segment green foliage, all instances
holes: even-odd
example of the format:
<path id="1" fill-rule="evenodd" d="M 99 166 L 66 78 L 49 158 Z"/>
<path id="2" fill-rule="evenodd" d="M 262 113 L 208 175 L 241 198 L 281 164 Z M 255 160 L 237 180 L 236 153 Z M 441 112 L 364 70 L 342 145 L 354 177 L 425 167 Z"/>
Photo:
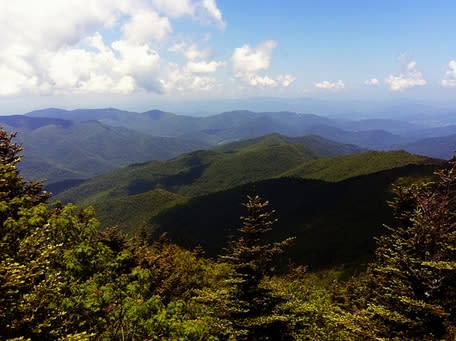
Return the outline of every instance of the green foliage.
<path id="1" fill-rule="evenodd" d="M 206 205 L 212 206 L 213 197 L 220 191 L 228 191 L 242 184 L 289 175 L 316 178 L 332 181 L 399 168 L 411 164 L 428 164 L 436 161 L 402 152 L 370 152 L 335 158 L 317 159 L 323 156 L 344 155 L 358 151 L 358 149 L 313 136 L 293 138 L 272 134 L 259 138 L 223 145 L 211 151 L 201 151 L 185 154 L 168 161 L 133 165 L 92 179 L 59 195 L 59 199 L 84 205 L 93 205 L 103 226 L 116 225 L 128 233 L 134 233 L 137 228 L 145 224 L 150 232 L 157 227 L 163 232 L 179 231 L 171 237 L 186 246 L 202 243 L 207 251 L 220 250 L 229 224 L 233 225 L 239 215 L 238 211 L 234 212 L 222 228 L 213 228 L 214 224 L 218 226 L 226 220 L 208 220 Z M 360 201 L 369 211 L 362 220 L 355 215 L 348 204 L 340 207 L 331 207 L 329 215 L 322 212 L 318 217 L 308 219 L 308 215 L 295 214 L 298 210 L 285 211 L 281 208 L 290 224 L 283 228 L 302 231 L 317 229 L 316 225 L 333 226 L 336 234 L 342 234 L 343 229 L 360 224 L 364 218 L 374 222 L 366 229 L 360 226 L 351 236 L 366 235 L 353 250 L 369 249 L 364 254 L 373 250 L 372 236 L 376 235 L 380 224 L 391 220 L 384 202 L 389 197 L 383 193 L 375 194 Z M 362 193 L 358 193 L 358 188 L 342 188 L 336 185 L 328 196 L 324 189 L 313 193 L 313 186 L 327 187 L 323 184 L 309 184 L 314 197 L 338 197 L 348 195 L 351 203 Z M 217 212 L 220 207 L 237 205 L 245 193 L 231 201 L 229 193 L 224 193 L 223 204 L 209 210 Z M 187 226 L 196 220 L 185 217 L 193 217 L 200 207 L 204 212 L 203 221 Z M 209 202 L 195 209 L 192 197 L 207 198 Z M 370 184 L 365 184 L 372 193 L 380 191 L 373 178 Z M 170 209 L 177 206 L 188 210 L 176 214 Z M 386 193 L 393 179 L 385 183 L 381 191 Z M 162 218 L 169 210 L 172 221 L 162 223 L 168 217 Z M 275 191 L 271 190 L 272 194 L 263 194 L 275 202 Z M 300 202 L 306 199 L 294 193 L 294 201 Z M 328 205 L 323 202 L 317 210 L 325 211 Z M 254 183 L 246 192 L 257 191 Z M 308 243 L 312 247 L 326 241 Z M 308 191 L 307 186 L 303 186 L 302 191 Z M 219 231 L 222 235 L 212 238 Z M 192 230 L 189 237 L 185 231 Z M 339 219 L 338 215 L 343 215 L 345 219 Z M 338 228 L 341 221 L 344 225 Z M 311 213 L 316 212 L 312 207 Z"/>
<path id="2" fill-rule="evenodd" d="M 127 238 L 115 228 L 99 232 L 99 224 L 91 207 L 81 211 L 72 205 L 57 205 L 51 209 L 46 205 L 47 193 L 43 192 L 39 184 L 27 183 L 19 176 L 16 166 L 21 148 L 10 140 L 15 136 L 0 130 L 1 183 L 1 209 L 0 312 L 0 335 L 5 338 L 85 340 L 93 336 L 110 339 L 184 339 L 207 340 L 216 333 L 213 320 L 205 306 L 193 300 L 196 291 L 216 285 L 221 272 L 217 265 L 200 257 L 196 254 L 167 243 L 150 245 Z"/>
<path id="3" fill-rule="evenodd" d="M 287 275 L 272 277 L 268 283 L 269 287 L 282 297 L 284 301 L 278 306 L 279 311 L 286 312 L 291 326 L 292 335 L 295 340 L 306 340 L 310 341 L 317 340 L 325 341 L 340 340 L 360 340 L 359 334 L 354 330 L 347 327 L 348 323 L 359 328 L 363 328 L 363 322 L 357 317 L 341 307 L 338 301 L 341 297 L 337 297 L 339 292 L 345 290 L 346 282 L 341 280 L 342 274 L 339 270 L 322 271 L 314 273 L 307 272 L 304 267 L 295 267 Z"/>
<path id="4" fill-rule="evenodd" d="M 282 239 L 292 235 L 297 236 L 297 243 L 287 252 L 287 257 L 299 264 L 308 265 L 311 270 L 346 263 L 367 263 L 371 258 L 375 249 L 375 237 L 384 233 L 382 223 L 393 224 L 393 216 L 386 202 L 392 199 L 391 184 L 405 177 L 428 177 L 437 168 L 432 165 L 411 165 L 375 173 L 367 176 L 357 177 L 334 183 L 296 178 L 284 178 L 267 180 L 192 199 L 160 213 L 152 219 L 151 224 L 156 225 L 155 237 L 166 232 L 174 242 L 186 247 L 201 245 L 208 254 L 214 256 L 218 255 L 226 245 L 226 235 L 237 235 L 237 231 L 233 228 L 242 214 L 240 204 L 248 193 L 254 192 L 268 199 L 281 214 L 280 219 L 271 234 L 271 238 Z"/>
<path id="5" fill-rule="evenodd" d="M 319 159 L 299 166 L 284 173 L 280 176 L 297 176 L 310 179 L 318 179 L 328 181 L 340 181 L 357 176 L 370 174 L 381 171 L 404 166 L 410 164 L 423 164 L 436 162 L 428 158 L 411 154 L 404 151 L 381 152 L 376 151 L 367 152 L 345 156 Z"/>
<path id="6" fill-rule="evenodd" d="M 117 226 L 121 227 L 123 231 L 130 235 L 133 235 L 138 232 L 138 227 L 147 225 L 151 217 L 161 211 L 172 207 L 177 204 L 183 203 L 187 200 L 183 197 L 161 189 L 156 189 L 151 191 L 139 194 L 123 197 L 115 198 L 97 202 L 94 206 L 96 210 L 98 219 L 103 222 L 104 226 Z"/>
<path id="7" fill-rule="evenodd" d="M 274 177 L 288 170 L 323 156 L 334 155 L 343 155 L 358 151 L 355 147 L 340 144 L 316 137 L 289 138 L 276 134 L 263 137 L 224 145 L 210 151 L 198 151 L 182 155 L 168 161 L 132 165 L 94 178 L 57 196 L 61 201 L 74 202 L 81 205 L 94 205 L 104 226 L 115 224 L 128 232 L 148 221 L 160 211 L 182 202 L 187 198 L 228 189 L 246 183 Z M 147 202 L 154 203 L 152 208 Z"/>
<path id="8" fill-rule="evenodd" d="M 303 163 L 319 158 L 318 143 L 314 143 L 314 148 L 304 147 L 307 140 L 297 141 L 277 135 L 271 135 L 262 138 L 244 141 L 241 145 L 237 143 L 225 145 L 215 150 L 199 151 L 181 155 L 173 160 L 134 165 L 94 178 L 78 187 L 61 194 L 58 199 L 85 204 L 91 204 L 108 199 L 147 192 L 155 188 L 160 188 L 180 194 L 190 196 L 194 196 L 226 189 L 240 184 L 273 177 Z M 344 146 L 335 143 L 334 148 Z M 318 142 L 324 145 L 325 140 Z M 349 151 L 341 150 L 341 154 Z M 340 149 L 335 149 L 337 154 Z"/>
<path id="9" fill-rule="evenodd" d="M 264 280 L 274 273 L 278 258 L 295 238 L 288 238 L 280 242 L 270 243 L 264 241 L 264 234 L 270 231 L 275 220 L 271 217 L 275 211 L 268 210 L 269 202 L 263 202 L 259 196 L 249 197 L 245 205 L 248 213 L 245 217 L 241 217 L 242 225 L 239 230 L 240 234 L 239 238 L 230 242 L 225 255 L 220 258 L 232 266 L 233 271 L 228 279 L 231 285 L 228 302 L 225 312 L 226 318 L 232 322 L 236 329 L 242 331 L 249 340 L 266 340 L 270 338 L 278 340 L 290 340 L 290 334 L 287 316 L 279 314 L 276 308 L 280 301 L 280 297 L 275 296 L 273 291 L 263 284 Z"/>
<path id="10" fill-rule="evenodd" d="M 379 335 L 385 337 L 407 339 L 454 339 L 456 323 L 456 170 L 456 163 L 451 161 L 449 169 L 437 171 L 438 182 L 396 188 L 396 198 L 390 203 L 398 220 L 397 226 L 390 228 L 391 233 L 379 238 L 375 261 L 369 268 L 369 297 L 367 311 L 373 321 Z"/>
<path id="11" fill-rule="evenodd" d="M 245 206 L 248 212 L 237 235 L 228 245 L 226 254 L 216 261 L 203 257 L 201 249 L 185 250 L 164 238 L 152 244 L 145 227 L 139 237 L 129 238 L 117 228 L 101 229 L 92 206 L 82 210 L 73 205 L 56 204 L 48 206 L 48 195 L 39 183 L 24 182 L 17 169 L 22 148 L 13 142 L 14 135 L 0 129 L 0 332 L 2 340 L 88 340 L 92 339 L 135 340 L 436 340 L 456 338 L 456 162 L 436 173 L 436 182 L 395 187 L 395 197 L 389 202 L 398 221 L 390 233 L 379 238 L 375 258 L 366 275 L 350 278 L 350 271 L 329 270 L 317 273 L 308 273 L 301 266 L 280 275 L 276 271 L 285 267 L 277 260 L 294 238 L 271 242 L 284 234 L 271 229 L 276 220 L 268 206 L 259 196 L 249 197 Z M 333 183 L 295 179 L 280 179 L 258 183 L 258 189 L 277 200 L 285 221 L 293 210 L 304 214 L 311 223 L 306 225 L 304 237 L 316 219 L 326 212 L 356 207 L 360 222 L 377 211 L 363 208 L 374 206 L 368 197 L 388 198 L 387 189 L 394 180 L 404 182 L 428 173 L 432 166 L 415 165 Z M 149 209 L 159 206 L 162 195 L 171 202 L 184 199 L 161 189 L 138 194 L 130 209 L 137 205 Z M 202 165 L 217 158 L 217 153 L 207 154 L 202 152 L 186 156 L 164 171 L 175 172 L 181 162 Z M 341 231 L 340 219 L 352 223 L 340 210 L 333 223 Z M 300 196 L 305 192 L 308 201 L 291 201 L 291 189 Z M 337 230 L 322 230 L 334 240 L 338 238 Z M 202 202 L 222 206 L 212 195 Z M 206 221 L 212 213 L 212 206 L 204 205 Z M 323 199 L 328 206 L 328 211 L 318 211 Z M 346 231 L 342 231 L 342 240 L 350 245 Z M 301 183 L 311 186 L 302 191 Z M 140 222 L 146 216 L 140 216 L 134 223 Z M 350 195 L 341 198 L 348 188 Z M 270 182 L 280 185 L 271 189 Z M 251 152 L 244 150 L 238 157 Z M 152 200 L 147 204 L 141 202 L 146 199 Z"/>

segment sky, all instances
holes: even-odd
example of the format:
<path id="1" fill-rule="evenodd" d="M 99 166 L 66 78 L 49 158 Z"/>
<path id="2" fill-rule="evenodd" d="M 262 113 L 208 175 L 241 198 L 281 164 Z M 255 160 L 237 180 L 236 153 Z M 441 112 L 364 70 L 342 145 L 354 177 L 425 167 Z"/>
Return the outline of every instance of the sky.
<path id="1" fill-rule="evenodd" d="M 11 113 L 46 107 L 81 108 L 86 107 L 118 107 L 139 110 L 169 102 L 246 98 L 264 96 L 291 98 L 306 97 L 339 100 L 385 100 L 404 98 L 414 100 L 453 101 L 456 93 L 456 19 L 456 0 L 381 0 L 376 1 L 354 0 L 138 0 L 0 0 L 0 113 Z"/>

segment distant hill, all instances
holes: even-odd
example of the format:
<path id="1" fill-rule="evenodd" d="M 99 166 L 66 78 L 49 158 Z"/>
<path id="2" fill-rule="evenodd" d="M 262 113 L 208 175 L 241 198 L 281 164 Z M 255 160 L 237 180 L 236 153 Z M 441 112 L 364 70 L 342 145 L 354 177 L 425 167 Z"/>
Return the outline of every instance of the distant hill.
<path id="1" fill-rule="evenodd" d="M 374 130 L 352 131 L 344 130 L 335 126 L 323 125 L 315 126 L 308 129 L 307 133 L 316 135 L 331 139 L 338 142 L 358 145 L 358 146 L 371 149 L 383 149 L 410 141 L 409 139 L 386 131 L 378 129 Z"/>
<path id="2" fill-rule="evenodd" d="M 84 109 L 68 111 L 56 109 L 46 109 L 32 112 L 25 115 L 32 117 L 52 117 L 75 121 L 96 120 L 106 125 L 121 127 L 155 136 L 178 137 L 201 141 L 211 144 L 217 144 L 257 137 L 272 133 L 277 133 L 287 136 L 317 135 L 337 142 L 353 144 L 366 148 L 381 149 L 408 142 L 412 140 L 374 126 L 374 122 L 351 122 L 336 120 L 310 114 L 301 114 L 293 112 L 255 112 L 244 110 L 232 111 L 206 117 L 194 117 L 169 113 L 158 110 L 153 110 L 142 113 L 129 112 L 110 108 L 104 109 Z M 395 125 L 393 121 L 383 120 L 382 127 L 394 129 Z M 415 126 L 411 124 L 401 123 L 402 128 Z M 370 128 L 359 130 L 360 126 Z"/>
<path id="3" fill-rule="evenodd" d="M 430 159 L 422 156 L 414 155 L 404 151 L 397 151 L 385 152 L 372 151 L 363 153 L 346 156 L 320 159 L 301 165 L 282 174 L 279 176 L 292 176 L 310 179 L 317 179 L 329 181 L 341 181 L 353 177 L 401 167 L 410 164 L 425 164 L 434 163 Z"/>
<path id="4" fill-rule="evenodd" d="M 312 148 L 310 140 L 302 143 L 317 152 L 319 156 L 345 155 L 342 151 L 335 152 L 335 142 L 340 146 L 353 145 L 366 149 L 383 150 L 402 149 L 432 157 L 449 158 L 452 153 L 452 140 L 434 140 L 424 141 L 424 145 L 418 140 L 423 136 L 433 136 L 454 131 L 454 126 L 438 127 L 392 119 L 366 119 L 355 121 L 332 119 L 311 114 L 301 114 L 287 111 L 275 112 L 254 112 L 246 110 L 232 111 L 206 117 L 193 117 L 155 110 L 139 113 L 111 108 L 67 110 L 52 108 L 31 112 L 25 115 L 0 116 L 0 123 L 12 130 L 18 130 L 24 143 L 26 156 L 22 169 L 24 175 L 30 178 L 46 180 L 46 185 L 58 184 L 50 188 L 60 191 L 74 184 L 74 180 L 86 179 L 94 175 L 103 173 L 128 164 L 156 160 L 165 160 L 185 152 L 213 147 L 221 151 L 227 143 L 262 137 L 269 134 L 278 134 L 292 138 L 311 135 L 332 141 L 333 145 L 317 142 Z M 248 169 L 248 155 L 233 157 L 231 165 L 243 163 Z M 220 177 L 216 181 L 224 182 L 224 186 L 214 186 L 221 189 L 231 185 L 229 179 Z M 278 148 L 283 154 L 295 152 L 282 144 Z M 258 176 L 258 172 L 247 175 L 246 180 Z M 243 168 L 232 167 L 233 172 L 244 172 Z M 205 194 L 214 183 L 208 180 Z M 283 170 L 288 171 L 289 164 L 285 162 Z M 265 161 L 268 157 L 266 152 L 261 154 Z M 291 145 L 300 143 L 287 140 Z M 326 155 L 322 148 L 328 148 Z"/>
<path id="5" fill-rule="evenodd" d="M 316 153 L 321 157 L 329 156 L 346 155 L 360 152 L 364 150 L 354 145 L 344 144 L 338 143 L 334 141 L 317 136 L 312 135 L 297 137 L 289 137 L 274 133 L 268 135 L 256 138 L 238 141 L 223 145 L 214 150 L 225 152 L 232 152 L 240 150 L 247 147 L 254 148 L 261 146 L 274 146 L 288 144 L 292 144 L 303 145 L 314 151 Z"/>
<path id="6" fill-rule="evenodd" d="M 413 134 L 421 131 L 427 128 L 427 126 L 423 124 L 413 123 L 401 120 L 388 119 L 382 118 L 372 118 L 368 119 L 364 119 L 356 121 L 341 121 L 339 127 L 346 130 L 353 131 L 358 131 L 381 130 L 386 131 L 396 135 L 405 136 L 409 136 Z"/>
<path id="7" fill-rule="evenodd" d="M 369 261 L 375 247 L 374 237 L 387 232 L 382 224 L 393 224 L 393 217 L 386 201 L 391 199 L 390 187 L 393 182 L 406 182 L 408 178 L 430 177 L 436 165 L 408 165 L 401 167 L 387 170 L 332 183 L 319 180 L 309 180 L 297 178 L 287 178 L 271 179 L 253 183 L 192 199 L 151 217 L 150 224 L 155 237 L 165 233 L 171 240 L 189 248 L 199 245 L 210 255 L 214 256 L 220 253 L 231 235 L 235 235 L 240 216 L 245 214 L 240 202 L 245 202 L 247 194 L 258 194 L 270 201 L 270 207 L 276 210 L 278 221 L 270 238 L 275 240 L 291 236 L 296 236 L 295 245 L 289 253 L 291 262 L 308 265 L 313 269 L 347 263 L 364 263 Z"/>
<path id="8" fill-rule="evenodd" d="M 24 145 L 24 160 L 20 167 L 22 173 L 27 179 L 46 180 L 47 185 L 63 181 L 86 178 L 137 162 L 168 159 L 184 152 L 209 147 L 207 143 L 180 138 L 170 137 L 157 137 L 124 128 L 105 125 L 97 121 L 90 121 L 74 122 L 60 119 L 22 116 L 0 116 L 0 124 L 7 126 L 9 130 L 18 131 L 17 140 Z"/>
<path id="9" fill-rule="evenodd" d="M 450 160 L 455 155 L 456 149 L 456 134 L 448 136 L 421 139 L 417 141 L 411 143 L 400 145 L 399 148 L 406 150 L 412 153 Z"/>
<path id="10" fill-rule="evenodd" d="M 73 122 L 69 120 L 49 117 L 30 117 L 23 115 L 11 115 L 9 116 L 0 116 L 0 122 L 7 126 L 8 126 L 15 130 L 27 131 L 28 130 L 34 130 L 44 126 L 51 125 L 64 128 L 67 128 L 73 125 Z"/>
<path id="11" fill-rule="evenodd" d="M 304 163 L 329 155 L 344 155 L 362 151 L 357 147 L 343 145 L 317 137 L 290 138 L 275 134 L 259 138 L 225 145 L 213 150 L 199 151 L 184 154 L 167 161 L 158 161 L 141 164 L 134 164 L 107 174 L 96 177 L 78 187 L 61 194 L 59 198 L 66 201 L 91 202 L 90 197 L 94 195 L 98 198 L 108 199 L 114 196 L 129 195 L 143 193 L 155 188 L 159 188 L 189 196 L 194 196 L 225 189 L 245 183 L 273 177 Z"/>

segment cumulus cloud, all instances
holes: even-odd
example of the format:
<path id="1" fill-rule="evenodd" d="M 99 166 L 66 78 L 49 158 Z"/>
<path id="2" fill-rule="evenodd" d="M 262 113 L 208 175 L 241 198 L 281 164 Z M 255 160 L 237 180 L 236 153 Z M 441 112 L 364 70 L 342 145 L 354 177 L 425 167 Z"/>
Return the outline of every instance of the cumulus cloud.
<path id="1" fill-rule="evenodd" d="M 171 17 L 180 17 L 186 15 L 194 15 L 195 10 L 191 0 L 152 0 L 153 5 L 159 12 Z"/>
<path id="2" fill-rule="evenodd" d="M 254 74 L 248 74 L 244 76 L 244 80 L 248 82 L 248 84 L 252 86 L 265 87 L 273 87 L 277 86 L 277 81 L 267 76 L 262 76 L 264 77 Z"/>
<path id="3" fill-rule="evenodd" d="M 253 47 L 247 44 L 235 49 L 231 59 L 236 78 L 241 79 L 248 84 L 252 86 L 263 87 L 275 87 L 279 84 L 287 88 L 296 78 L 292 75 L 280 75 L 276 80 L 268 76 L 262 76 L 257 73 L 266 70 L 269 68 L 271 61 L 271 56 L 273 49 L 277 47 L 277 42 L 272 40 L 268 40 L 255 47 Z"/>
<path id="4" fill-rule="evenodd" d="M 446 70 L 444 79 L 441 81 L 441 85 L 445 87 L 456 87 L 456 60 L 451 60 L 448 65 L 448 69 Z"/>
<path id="5" fill-rule="evenodd" d="M 133 42 L 142 44 L 152 40 L 161 40 L 167 36 L 172 30 L 169 20 L 165 17 L 160 17 L 155 11 L 142 11 L 132 15 L 129 21 L 122 26 L 122 31 L 126 40 Z"/>
<path id="6" fill-rule="evenodd" d="M 283 87 L 287 87 L 291 85 L 296 79 L 296 77 L 290 74 L 287 74 L 283 75 L 279 75 L 278 77 L 278 81 Z"/>
<path id="7" fill-rule="evenodd" d="M 162 82 L 163 86 L 165 90 L 176 90 L 181 92 L 186 91 L 209 91 L 214 89 L 220 87 L 220 85 L 214 77 L 202 74 L 196 74 L 190 70 L 186 66 L 182 66 L 175 64 L 170 63 L 167 68 L 167 79 Z"/>
<path id="8" fill-rule="evenodd" d="M 423 86 L 427 83 L 422 74 L 416 67 L 416 61 L 412 60 L 405 64 L 405 72 L 398 75 L 391 75 L 384 81 L 387 83 L 391 91 L 401 91 L 418 86 Z M 400 58 L 401 62 L 405 57 L 403 54 Z"/>
<path id="9" fill-rule="evenodd" d="M 380 83 L 380 81 L 376 78 L 372 78 L 367 80 L 363 83 L 366 85 L 373 86 L 378 86 Z"/>
<path id="10" fill-rule="evenodd" d="M 343 81 L 341 80 L 335 81 L 337 82 L 331 82 L 326 80 L 321 82 L 315 83 L 315 87 L 321 89 L 335 91 L 341 90 L 345 88 L 345 85 Z"/>
<path id="11" fill-rule="evenodd" d="M 277 46 L 277 41 L 269 40 L 262 43 L 256 47 L 252 47 L 247 44 L 239 48 L 236 48 L 232 56 L 232 60 L 234 69 L 236 73 L 241 74 L 248 74 L 255 73 L 262 70 L 268 69 L 270 64 L 272 50 Z"/>
<path id="12" fill-rule="evenodd" d="M 190 44 L 183 42 L 172 45 L 168 50 L 168 51 L 180 54 L 185 57 L 186 63 L 182 65 L 171 63 L 168 66 L 168 79 L 163 83 L 166 90 L 175 89 L 179 91 L 206 91 L 213 90 L 221 86 L 211 74 L 215 73 L 219 67 L 224 66 L 224 62 L 215 60 L 211 60 L 212 54 L 210 50 L 199 47 L 197 44 L 193 43 Z"/>
<path id="13" fill-rule="evenodd" d="M 163 71 L 162 64 L 167 64 L 162 59 L 157 48 L 159 42 L 163 42 L 172 32 L 172 26 L 168 17 L 188 16 L 198 20 L 209 20 L 219 26 L 225 26 L 222 15 L 214 0 L 137 0 L 133 1 L 115 0 L 44 0 L 40 1 L 16 0 L 14 1 L 0 1 L 0 39 L 2 46 L 0 53 L 0 96 L 10 96 L 25 93 L 51 94 L 56 93 L 82 93 L 97 92 L 130 93 L 137 90 L 144 90 L 160 93 L 167 89 L 164 85 L 168 76 Z M 205 73 L 212 72 L 222 64 L 217 61 L 207 61 L 200 58 L 194 58 L 195 63 L 185 66 L 190 72 Z M 106 44 L 100 32 L 109 31 L 122 33 L 112 43 Z M 194 80 L 202 88 L 207 88 L 202 78 Z"/>
<path id="14" fill-rule="evenodd" d="M 216 72 L 217 68 L 223 64 L 222 62 L 218 61 L 208 61 L 210 62 L 202 61 L 197 62 L 191 61 L 187 63 L 187 67 L 190 72 L 195 73 L 212 73 Z"/>
<path id="15" fill-rule="evenodd" d="M 212 73 L 216 72 L 219 67 L 224 65 L 225 63 L 221 61 L 211 60 L 211 52 L 207 49 L 203 49 L 198 47 L 195 43 L 189 44 L 182 42 L 174 45 L 167 49 L 171 52 L 178 53 L 182 55 L 186 58 L 187 62 L 185 66 L 185 72 L 196 73 Z"/>
<path id="16" fill-rule="evenodd" d="M 187 60 L 192 61 L 205 59 L 209 57 L 210 55 L 210 51 L 206 49 L 202 49 L 197 46 L 196 44 L 192 43 L 193 44 L 188 44 L 184 42 L 180 42 L 173 45 L 169 48 L 168 47 L 168 51 L 182 54 Z"/>

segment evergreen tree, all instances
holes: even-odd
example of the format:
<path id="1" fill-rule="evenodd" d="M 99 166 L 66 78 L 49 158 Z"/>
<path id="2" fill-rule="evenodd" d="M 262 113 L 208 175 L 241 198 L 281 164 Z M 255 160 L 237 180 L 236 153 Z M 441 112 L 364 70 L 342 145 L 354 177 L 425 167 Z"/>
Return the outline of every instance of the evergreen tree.
<path id="1" fill-rule="evenodd" d="M 449 168 L 436 172 L 438 182 L 396 188 L 396 198 L 390 203 L 398 220 L 398 226 L 390 228 L 390 234 L 381 237 L 378 241 L 375 260 L 369 267 L 368 278 L 368 285 L 370 292 L 367 311 L 379 336 L 394 339 L 443 339 L 454 340 L 456 336 L 456 163 L 453 159 Z"/>
<path id="2" fill-rule="evenodd" d="M 264 240 L 265 234 L 270 231 L 276 219 L 272 218 L 274 211 L 268 209 L 268 201 L 264 202 L 259 196 L 248 196 L 248 201 L 244 204 L 248 213 L 245 217 L 241 217 L 242 225 L 239 229 L 240 237 L 236 240 L 231 241 L 222 260 L 231 265 L 233 270 L 229 280 L 232 287 L 228 300 L 227 317 L 242 334 L 243 332 L 245 338 L 251 340 L 285 340 L 290 339 L 288 330 L 287 317 L 279 312 L 277 308 L 281 300 L 275 295 L 271 289 L 265 286 L 264 279 L 272 275 L 275 271 L 278 258 L 295 238 L 289 238 L 280 242 L 270 243 Z"/>

